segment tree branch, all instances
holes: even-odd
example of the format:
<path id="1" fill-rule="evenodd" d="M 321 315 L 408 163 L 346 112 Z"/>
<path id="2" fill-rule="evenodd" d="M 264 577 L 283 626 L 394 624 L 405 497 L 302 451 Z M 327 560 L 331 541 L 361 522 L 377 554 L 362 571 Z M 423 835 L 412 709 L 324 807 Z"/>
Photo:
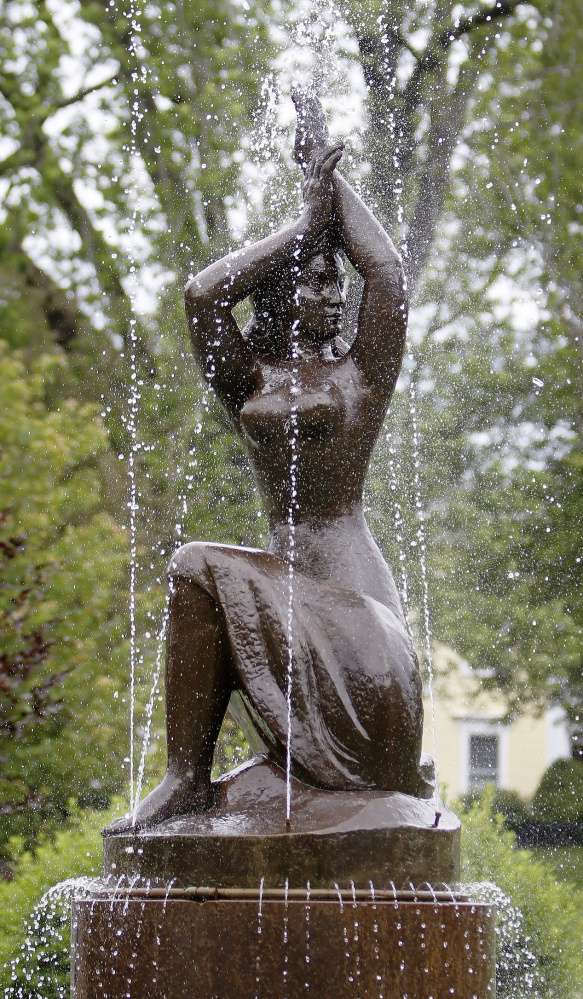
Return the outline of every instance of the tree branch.
<path id="1" fill-rule="evenodd" d="M 453 43 L 471 31 L 490 23 L 510 16 L 518 6 L 527 0 L 498 0 L 494 5 L 464 19 L 444 30 L 429 44 L 423 56 L 419 59 L 414 71 L 404 89 L 403 100 L 412 113 L 421 102 L 421 86 L 423 78 L 426 74 L 435 70 L 440 62 L 439 51 L 446 52 Z"/>
<path id="2" fill-rule="evenodd" d="M 403 35 L 399 27 L 392 29 L 387 29 L 399 45 L 406 49 L 415 59 L 417 62 L 421 62 L 422 55 L 408 41 Z"/>
<path id="3" fill-rule="evenodd" d="M 112 76 L 96 84 L 82 89 L 75 94 L 68 98 L 64 98 L 47 107 L 43 107 L 39 114 L 34 111 L 33 99 L 38 95 L 36 93 L 26 102 L 32 110 L 32 114 L 36 121 L 44 122 L 49 117 L 57 111 L 63 108 L 82 100 L 87 96 L 111 84 L 116 80 L 116 76 Z M 15 100 L 15 94 L 20 97 L 22 103 L 22 95 L 15 85 L 14 92 L 6 88 L 6 86 L 0 84 L 0 93 L 8 103 L 13 104 Z M 10 78 L 12 74 L 4 74 L 5 80 Z"/>
<path id="4" fill-rule="evenodd" d="M 99 83 L 89 87 L 83 88 L 70 98 L 64 98 L 51 108 L 50 108 L 46 117 L 48 117 L 64 107 L 70 106 L 75 103 L 82 100 L 87 96 L 104 88 L 114 83 L 117 78 L 115 75 L 104 80 Z"/>
<path id="5" fill-rule="evenodd" d="M 43 802 L 48 799 L 40 793 L 36 792 L 29 794 L 18 802 L 5 805 L 0 808 L 0 816 L 12 815 L 21 812 L 28 811 L 32 808 L 39 811 Z"/>
<path id="6" fill-rule="evenodd" d="M 439 115 L 434 109 L 428 139 L 428 149 L 425 167 L 421 178 L 418 196 L 409 228 L 407 272 L 410 287 L 414 288 L 426 263 L 435 234 L 449 182 L 451 157 L 464 121 L 471 85 L 470 72 L 474 77 L 477 71 L 475 66 L 461 75 L 454 93 L 448 98 L 447 109 Z"/>
<path id="7" fill-rule="evenodd" d="M 56 343 L 66 349 L 70 345 L 70 341 L 77 337 L 88 325 L 86 319 L 67 298 L 62 289 L 31 260 L 22 247 L 17 248 L 25 262 L 23 278 L 25 285 L 35 288 L 39 294 L 42 308 L 45 313 L 49 327 L 55 336 Z"/>
<path id="8" fill-rule="evenodd" d="M 95 228 L 88 212 L 78 199 L 71 178 L 61 173 L 53 183 L 57 202 L 65 214 L 71 226 L 79 235 L 104 290 L 118 307 L 120 319 L 128 320 L 131 313 L 131 306 L 117 270 L 105 263 L 110 257 L 111 249 L 100 232 Z M 157 367 L 156 363 L 147 346 L 143 328 L 138 324 L 136 331 L 141 334 L 137 338 L 137 342 L 130 340 L 129 324 L 126 320 L 122 334 L 126 351 L 136 353 L 142 363 L 151 371 L 155 371 Z"/>
<path id="9" fill-rule="evenodd" d="M 437 38 L 437 44 L 445 51 L 456 41 L 471 31 L 488 23 L 508 17 L 513 13 L 518 6 L 526 0 L 499 0 L 493 6 L 458 21 L 456 25 L 444 30 Z"/>
<path id="10" fill-rule="evenodd" d="M 34 163 L 39 150 L 45 141 L 42 131 L 44 123 L 53 115 L 63 108 L 70 106 L 82 100 L 90 94 L 111 85 L 115 77 L 111 77 L 90 87 L 84 88 L 69 98 L 64 98 L 49 107 L 34 111 L 33 110 L 25 128 L 20 147 L 0 162 L 0 176 Z M 10 104 L 12 101 L 4 89 L 0 85 L 0 92 Z"/>

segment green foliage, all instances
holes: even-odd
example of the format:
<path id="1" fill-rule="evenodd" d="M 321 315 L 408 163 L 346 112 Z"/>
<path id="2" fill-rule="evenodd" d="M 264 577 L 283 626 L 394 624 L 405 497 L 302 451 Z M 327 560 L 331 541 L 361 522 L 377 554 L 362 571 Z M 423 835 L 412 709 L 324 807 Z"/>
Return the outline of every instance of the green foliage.
<path id="1" fill-rule="evenodd" d="M 33 854 L 23 850 L 22 844 L 15 840 L 10 845 L 16 874 L 13 880 L 0 882 L 0 985 L 24 990 L 18 995 L 32 999 L 40 994 L 45 999 L 68 995 L 69 979 L 70 918 L 68 902 L 74 887 L 69 892 L 63 883 L 75 879 L 98 877 L 102 866 L 102 828 L 120 814 L 123 805 L 118 801 L 107 811 L 78 811 L 73 808 L 68 829 L 57 832 L 53 840 L 40 842 Z M 41 900 L 47 891 L 50 895 L 40 907 Z M 82 891 L 82 882 L 77 882 L 76 891 Z M 33 976 L 29 983 L 26 978 L 27 973 Z M 62 890 L 62 903 L 58 898 Z"/>
<path id="2" fill-rule="evenodd" d="M 227 248 L 230 212 L 239 197 L 240 148 L 255 113 L 263 69 L 272 50 L 266 23 L 269 7 L 221 0 L 211 3 L 152 3 L 139 10 L 139 31 L 122 10 L 96 0 L 31 3 L 0 1 L 0 129 L 7 140 L 0 163 L 1 337 L 18 350 L 31 405 L 47 409 L 23 424 L 20 444 L 37 448 L 44 457 L 35 483 L 33 457 L 13 461 L 5 490 L 33 498 L 49 522 L 54 513 L 54 534 L 31 530 L 27 518 L 41 515 L 21 503 L 5 526 L 8 540 L 27 531 L 26 547 L 1 567 L 15 576 L 7 601 L 33 584 L 21 612 L 31 624 L 22 650 L 12 632 L 3 634 L 9 656 L 26 654 L 27 674 L 20 668 L 6 707 L 8 726 L 22 728 L 22 738 L 0 746 L 3 765 L 0 805 L 0 839 L 15 831 L 31 838 L 66 815 L 69 796 L 102 805 L 127 776 L 128 682 L 127 622 L 129 454 L 134 462 L 136 493 L 136 747 L 138 758 L 154 664 L 161 657 L 159 634 L 165 599 L 165 568 L 177 543 L 197 538 L 257 544 L 264 529 L 245 457 L 232 431 L 200 382 L 187 346 L 182 287 L 187 274 Z M 156 778 L 165 763 L 161 691 L 155 691 L 152 734 L 159 751 L 146 755 L 146 781 Z M 49 646 L 35 647 L 41 625 Z M 47 435 L 64 434 L 49 444 L 39 423 L 45 421 Z M 135 392 L 135 412 L 131 414 L 130 385 Z"/>
<path id="3" fill-rule="evenodd" d="M 506 908 L 509 919 L 519 928 L 519 934 L 512 933 L 512 925 L 506 929 L 502 920 L 499 924 L 498 941 L 512 940 L 519 945 L 518 953 L 504 955 L 505 968 L 496 995 L 507 997 L 522 996 L 521 992 L 514 991 L 518 984 L 513 975 L 513 967 L 525 969 L 533 976 L 534 986 L 531 995 L 556 999 L 574 999 L 583 993 L 583 962 L 580 944 L 583 932 L 583 894 L 572 885 L 558 881 L 551 868 L 536 858 L 532 851 L 516 849 L 514 835 L 503 828 L 503 816 L 493 813 L 493 794 L 490 788 L 481 803 L 476 803 L 462 815 L 462 882 L 494 882 L 510 900 L 512 906 Z M 519 948 L 524 948 L 522 958 Z"/>
<path id="4" fill-rule="evenodd" d="M 583 893 L 583 846 L 572 846 L 564 847 L 537 848 L 533 853 L 552 868 L 558 880 L 573 883 L 579 891 Z"/>
<path id="5" fill-rule="evenodd" d="M 457 649 L 475 668 L 491 671 L 483 686 L 504 692 L 511 712 L 519 713 L 528 705 L 541 708 L 550 700 L 564 707 L 574 732 L 583 720 L 581 523 L 583 514 L 580 483 L 582 462 L 581 343 L 579 324 L 583 251 L 578 171 L 581 143 L 581 68 L 573 42 L 583 25 L 580 5 L 556 4 L 525 8 L 502 26 L 496 50 L 485 47 L 479 58 L 480 85 L 473 92 L 452 178 L 452 185 L 411 324 L 415 358 L 407 363 L 393 440 L 400 464 L 399 493 L 406 515 L 401 549 L 413 557 L 419 545 L 414 496 L 415 458 L 421 466 L 420 500 L 425 512 L 432 620 L 435 637 Z M 413 431 L 407 392 L 413 378 L 419 443 L 418 454 L 410 454 Z M 407 558 L 415 607 L 419 606 L 420 576 L 415 557 Z M 390 476 L 380 466 L 377 493 L 390 491 Z M 386 533 L 396 533 L 388 510 Z"/>
<path id="6" fill-rule="evenodd" d="M 521 822 L 531 814 L 529 806 L 516 791 L 491 785 L 487 790 L 472 789 L 464 794 L 460 799 L 464 812 L 469 811 L 474 804 L 481 804 L 485 801 L 493 814 L 502 815 L 505 821 L 514 824 Z"/>
<path id="7" fill-rule="evenodd" d="M 212 778 L 215 779 L 240 765 L 253 756 L 247 738 L 229 710 L 223 722 L 219 738 L 215 750 L 213 762 Z"/>
<path id="8" fill-rule="evenodd" d="M 34 5 L 8 1 L 0 8 L 0 33 L 4 54 L 1 88 L 0 119 L 15 148 L 0 166 L 1 174 L 11 182 L 4 227 L 6 245 L 21 247 L 29 226 L 41 242 L 54 221 L 65 222 L 77 236 L 64 252 L 52 246 L 52 263 L 66 270 L 76 294 L 95 303 L 105 294 L 100 305 L 119 323 L 127 325 L 127 297 L 121 281 L 130 274 L 131 254 L 111 251 L 127 228 L 135 205 L 135 156 L 140 157 L 140 187 L 146 197 L 137 208 L 141 233 L 150 245 L 138 247 L 140 262 L 151 252 L 157 279 L 163 266 L 184 274 L 214 246 L 228 239 L 227 212 L 237 191 L 238 153 L 241 129 L 255 111 L 260 72 L 270 51 L 264 5 L 248 4 L 245 10 L 227 0 L 182 3 L 178 17 L 175 5 L 164 0 L 135 11 L 133 17 L 101 0 L 85 0 L 77 5 L 65 0 L 55 9 L 45 2 Z M 71 96 L 62 67 L 71 59 L 88 83 Z M 77 254 L 93 268 L 101 288 L 87 290 L 87 269 L 75 267 Z M 74 181 L 82 181 L 94 194 L 90 199 L 81 197 Z M 69 111 L 54 126 L 54 119 L 64 107 Z M 127 329 L 118 330 L 127 340 Z"/>
<path id="9" fill-rule="evenodd" d="M 578 759 L 558 759 L 545 772 L 533 799 L 532 806 L 535 817 L 548 821 L 563 822 L 583 821 L 583 761 Z"/>
<path id="10" fill-rule="evenodd" d="M 125 737 L 126 721 L 116 708 L 116 699 L 125 686 L 123 641 L 125 602 L 122 592 L 126 569 L 125 536 L 113 519 L 103 513 L 98 467 L 100 455 L 107 447 L 106 436 L 93 407 L 68 399 L 55 408 L 46 403 L 53 371 L 65 363 L 63 358 L 40 355 L 33 372 L 28 375 L 19 359 L 0 341 L 0 496 L 0 757 L 3 766 L 0 784 L 0 850 L 10 834 L 18 833 L 30 841 L 46 822 L 67 815 L 67 800 L 75 794 L 83 803 L 104 804 L 120 783 L 116 761 Z"/>
<path id="11" fill-rule="evenodd" d="M 110 435 L 110 450 L 101 467 L 108 509 L 119 521 L 127 508 L 128 478 L 117 456 L 134 450 L 139 505 L 138 524 L 142 554 L 155 543 L 160 562 L 144 581 L 146 587 L 159 575 L 193 478 L 185 455 L 194 444 L 202 444 L 210 477 L 227 482 L 219 497 L 215 485 L 210 510 L 231 535 L 245 534 L 225 497 L 234 482 L 239 513 L 251 488 L 239 449 L 228 443 L 226 455 L 213 446 L 214 427 L 197 439 L 195 431 L 205 405 L 204 393 L 188 354 L 182 293 L 185 276 L 228 247 L 230 210 L 242 196 L 239 186 L 240 148 L 256 110 L 262 71 L 272 50 L 267 31 L 268 6 L 225 1 L 176 5 L 167 1 L 142 6 L 133 25 L 126 12 L 100 0 L 64 1 L 57 6 L 11 2 L 0 4 L 0 40 L 4 55 L 0 79 L 0 123 L 15 148 L 0 164 L 0 188 L 5 196 L 0 220 L 4 293 L 0 301 L 0 334 L 22 349 L 26 359 L 58 342 L 69 352 L 68 384 L 60 390 L 102 404 L 102 416 Z M 87 84 L 72 95 L 62 66 L 71 64 Z M 129 417 L 129 386 L 136 388 L 136 413 Z M 200 505 L 209 514 L 206 494 Z"/>

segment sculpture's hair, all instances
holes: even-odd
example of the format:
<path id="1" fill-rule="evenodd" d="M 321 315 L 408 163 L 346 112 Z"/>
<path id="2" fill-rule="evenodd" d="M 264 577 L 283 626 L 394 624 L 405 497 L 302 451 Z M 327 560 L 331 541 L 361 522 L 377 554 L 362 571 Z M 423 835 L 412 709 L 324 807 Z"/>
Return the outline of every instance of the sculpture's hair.
<path id="1" fill-rule="evenodd" d="M 285 327 L 286 313 L 299 276 L 306 265 L 317 256 L 322 255 L 329 258 L 342 257 L 342 250 L 338 237 L 326 230 L 322 237 L 304 253 L 300 251 L 292 262 L 271 275 L 269 279 L 256 286 L 251 296 L 253 311 L 253 317 L 243 331 L 243 336 L 256 353 L 279 356 L 286 356 L 289 349 L 288 331 Z"/>

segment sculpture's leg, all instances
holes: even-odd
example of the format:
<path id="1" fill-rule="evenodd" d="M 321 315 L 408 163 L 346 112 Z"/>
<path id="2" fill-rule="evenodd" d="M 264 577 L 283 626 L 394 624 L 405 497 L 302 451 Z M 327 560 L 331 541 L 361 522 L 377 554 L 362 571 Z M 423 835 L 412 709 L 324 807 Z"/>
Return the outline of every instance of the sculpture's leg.
<path id="1" fill-rule="evenodd" d="M 166 665 L 166 698 L 168 753 L 168 770 L 185 778 L 208 793 L 213 755 L 221 725 L 234 684 L 226 647 L 222 614 L 214 601 L 200 586 L 186 579 L 176 578 L 171 596 Z"/>
<path id="2" fill-rule="evenodd" d="M 186 579 L 175 577 L 171 596 L 166 658 L 167 747 L 168 757 L 167 772 L 163 780 L 138 806 L 132 823 L 136 829 L 153 825 L 175 815 L 204 810 L 212 804 L 210 775 L 215 744 L 234 684 L 227 648 L 221 612 L 210 596 L 198 585 Z"/>

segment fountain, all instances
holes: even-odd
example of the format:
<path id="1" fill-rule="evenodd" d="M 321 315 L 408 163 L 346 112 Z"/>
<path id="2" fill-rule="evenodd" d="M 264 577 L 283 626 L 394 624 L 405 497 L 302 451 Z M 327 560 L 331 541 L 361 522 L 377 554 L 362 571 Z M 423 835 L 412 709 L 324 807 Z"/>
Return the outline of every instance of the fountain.
<path id="1" fill-rule="evenodd" d="M 292 94 L 298 118 L 294 155 L 304 174 L 304 208 L 300 218 L 273 235 L 211 264 L 186 286 L 186 307 L 195 358 L 248 450 L 271 525 L 269 551 L 197 542 L 180 547 L 170 562 L 166 673 L 168 770 L 161 784 L 104 832 L 104 884 L 73 904 L 73 995 L 78 999 L 217 997 L 312 996 L 484 999 L 495 992 L 493 908 L 457 891 L 460 823 L 439 799 L 433 762 L 421 753 L 422 709 L 420 671 L 396 586 L 363 518 L 362 496 L 367 465 L 399 372 L 406 335 L 406 290 L 400 259 L 384 230 L 336 168 L 344 151 L 341 143 L 330 144 L 321 104 L 313 95 L 298 88 Z M 213 750 L 229 703 L 260 747 L 257 757 L 213 783 L 210 778 Z M 345 296 L 345 256 L 364 280 L 357 335 L 350 346 L 340 335 Z M 231 308 L 251 295 L 254 318 L 240 331 Z"/>

